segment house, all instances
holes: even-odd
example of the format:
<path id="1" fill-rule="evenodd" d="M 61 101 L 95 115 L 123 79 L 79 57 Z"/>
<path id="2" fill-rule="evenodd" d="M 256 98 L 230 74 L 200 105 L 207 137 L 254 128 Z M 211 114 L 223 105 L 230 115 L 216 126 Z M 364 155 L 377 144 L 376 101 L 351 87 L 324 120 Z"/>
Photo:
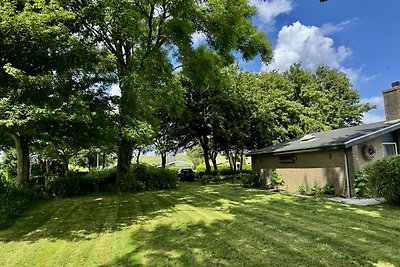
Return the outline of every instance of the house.
<path id="1" fill-rule="evenodd" d="M 290 141 L 274 145 L 249 153 L 252 159 L 252 169 L 260 175 L 264 185 L 269 183 L 269 179 L 272 173 L 276 172 L 285 178 L 285 189 L 290 192 L 296 192 L 302 185 L 307 190 L 315 186 L 320 187 L 327 185 L 334 185 L 336 193 L 350 197 L 354 191 L 354 179 L 357 173 L 367 165 L 384 157 L 399 154 L 400 132 L 400 82 L 394 82 L 391 89 L 383 91 L 386 117 L 386 121 L 369 124 L 310 134 Z"/>

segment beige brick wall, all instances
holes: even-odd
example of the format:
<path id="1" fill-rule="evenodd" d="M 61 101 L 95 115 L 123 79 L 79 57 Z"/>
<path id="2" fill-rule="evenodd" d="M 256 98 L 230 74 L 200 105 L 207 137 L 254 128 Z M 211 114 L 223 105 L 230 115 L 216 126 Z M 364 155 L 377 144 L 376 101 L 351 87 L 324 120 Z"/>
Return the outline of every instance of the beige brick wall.
<path id="1" fill-rule="evenodd" d="M 344 154 L 342 150 L 334 150 L 330 151 L 326 151 L 301 153 L 295 155 L 296 159 L 294 163 L 280 163 L 279 156 L 265 155 L 253 156 L 253 170 L 258 172 L 261 176 L 265 184 L 269 182 L 270 175 L 274 170 L 285 178 L 285 185 L 281 188 L 293 193 L 297 191 L 300 186 L 304 186 L 308 190 L 315 186 L 322 187 L 328 184 L 334 186 L 337 193 L 342 194 L 346 193 L 345 192 Z"/>

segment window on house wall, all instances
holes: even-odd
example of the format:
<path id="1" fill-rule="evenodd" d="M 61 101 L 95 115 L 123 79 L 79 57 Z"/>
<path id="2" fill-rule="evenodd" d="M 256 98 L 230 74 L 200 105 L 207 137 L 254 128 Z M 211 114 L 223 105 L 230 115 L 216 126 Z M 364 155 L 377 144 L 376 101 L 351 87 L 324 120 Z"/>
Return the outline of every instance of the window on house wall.
<path id="1" fill-rule="evenodd" d="M 295 162 L 295 158 L 293 154 L 288 154 L 290 155 L 280 155 L 279 158 L 280 163 L 293 163 Z"/>
<path id="2" fill-rule="evenodd" d="M 383 147 L 383 151 L 384 157 L 395 155 L 399 154 L 397 152 L 397 144 L 395 143 L 382 143 Z"/>

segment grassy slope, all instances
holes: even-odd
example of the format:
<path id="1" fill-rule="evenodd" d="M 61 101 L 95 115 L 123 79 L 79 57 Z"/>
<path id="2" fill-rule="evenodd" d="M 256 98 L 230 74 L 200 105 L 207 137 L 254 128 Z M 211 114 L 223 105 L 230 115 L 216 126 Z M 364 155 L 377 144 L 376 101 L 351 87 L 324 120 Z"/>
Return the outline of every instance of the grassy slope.
<path id="1" fill-rule="evenodd" d="M 204 186 L 182 184 L 177 190 L 134 194 L 91 196 L 52 201 L 40 204 L 24 214 L 12 227 L 0 232 L 0 263 L 4 266 L 125 266 L 133 265 L 162 266 L 168 265 L 181 266 L 334 266 L 364 265 L 395 266 L 400 264 L 400 236 L 400 209 L 385 207 L 366 207 L 360 208 L 339 204 L 306 200 L 278 195 L 270 195 L 262 191 L 244 190 L 232 185 Z"/>

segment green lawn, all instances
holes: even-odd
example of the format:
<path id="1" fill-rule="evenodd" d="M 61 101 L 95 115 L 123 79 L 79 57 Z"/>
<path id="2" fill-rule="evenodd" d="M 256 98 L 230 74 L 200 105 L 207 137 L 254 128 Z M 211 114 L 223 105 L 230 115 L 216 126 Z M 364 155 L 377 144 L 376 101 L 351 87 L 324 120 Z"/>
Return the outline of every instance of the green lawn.
<path id="1" fill-rule="evenodd" d="M 381 206 L 361 208 L 334 203 L 305 200 L 254 190 L 244 190 L 235 185 L 202 186 L 195 184 L 180 184 L 177 190 L 131 194 L 90 196 L 52 201 L 39 204 L 25 213 L 12 227 L 0 232 L 0 266 L 127 266 L 134 265 L 157 266 L 356 266 L 400 266 L 400 209 Z"/>

